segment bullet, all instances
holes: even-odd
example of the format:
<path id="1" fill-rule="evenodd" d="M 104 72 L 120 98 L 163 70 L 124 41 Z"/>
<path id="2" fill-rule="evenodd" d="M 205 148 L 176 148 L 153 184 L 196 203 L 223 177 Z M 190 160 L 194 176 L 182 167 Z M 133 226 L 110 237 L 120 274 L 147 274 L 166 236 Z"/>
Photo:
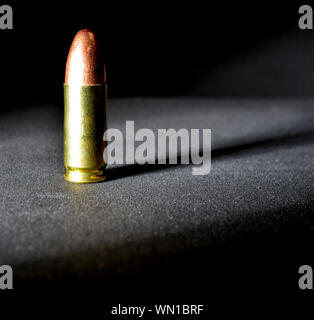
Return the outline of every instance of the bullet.
<path id="1" fill-rule="evenodd" d="M 89 30 L 85 29 L 79 31 L 76 35 L 71 45 L 67 60 L 65 73 L 64 90 L 64 158 L 65 172 L 64 176 L 65 180 L 76 183 L 88 183 L 105 181 L 105 165 L 103 154 L 106 145 L 103 140 L 103 136 L 107 126 L 107 92 L 105 68 L 97 40 L 94 33 Z"/>

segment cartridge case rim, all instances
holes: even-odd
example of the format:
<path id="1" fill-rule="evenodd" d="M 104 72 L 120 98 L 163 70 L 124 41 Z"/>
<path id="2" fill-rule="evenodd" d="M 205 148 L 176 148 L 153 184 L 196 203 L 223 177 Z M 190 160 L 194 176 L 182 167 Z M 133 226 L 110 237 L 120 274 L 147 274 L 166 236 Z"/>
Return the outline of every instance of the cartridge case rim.
<path id="1" fill-rule="evenodd" d="M 64 179 L 69 182 L 82 184 L 93 183 L 102 182 L 106 180 L 105 169 L 105 165 L 101 168 L 74 168 L 66 166 L 66 170 L 64 174 Z"/>

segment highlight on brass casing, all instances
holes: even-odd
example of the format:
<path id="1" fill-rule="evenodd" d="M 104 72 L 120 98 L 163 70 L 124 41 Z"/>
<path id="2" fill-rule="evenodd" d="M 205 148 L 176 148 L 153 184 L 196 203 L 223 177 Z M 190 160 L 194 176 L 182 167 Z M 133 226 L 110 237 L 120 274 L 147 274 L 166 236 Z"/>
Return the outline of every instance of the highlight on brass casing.
<path id="1" fill-rule="evenodd" d="M 66 67 L 64 89 L 64 159 L 65 171 L 64 178 L 68 181 L 76 183 L 88 183 L 105 181 L 105 166 L 103 154 L 106 145 L 103 139 L 103 135 L 106 129 L 106 122 L 107 95 L 104 65 L 94 33 L 89 30 L 85 29 L 78 32 L 73 41 L 68 56 Z"/>

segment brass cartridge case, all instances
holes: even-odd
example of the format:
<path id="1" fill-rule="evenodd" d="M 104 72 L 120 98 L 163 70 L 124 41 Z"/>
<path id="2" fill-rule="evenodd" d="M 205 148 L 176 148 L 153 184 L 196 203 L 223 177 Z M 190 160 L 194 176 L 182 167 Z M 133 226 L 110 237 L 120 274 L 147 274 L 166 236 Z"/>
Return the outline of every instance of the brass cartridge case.
<path id="1" fill-rule="evenodd" d="M 65 170 L 64 178 L 68 181 L 78 183 L 87 183 L 105 181 L 105 165 L 103 153 L 106 145 L 102 138 L 107 127 L 106 113 L 107 107 L 107 99 L 106 84 L 77 86 L 72 86 L 64 83 L 64 160 Z"/>

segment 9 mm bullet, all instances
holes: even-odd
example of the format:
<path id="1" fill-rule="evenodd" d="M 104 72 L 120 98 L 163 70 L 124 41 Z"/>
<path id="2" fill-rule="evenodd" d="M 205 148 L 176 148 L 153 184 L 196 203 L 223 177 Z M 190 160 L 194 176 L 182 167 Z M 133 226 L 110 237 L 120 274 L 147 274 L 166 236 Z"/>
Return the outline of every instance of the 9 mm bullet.
<path id="1" fill-rule="evenodd" d="M 94 33 L 86 28 L 77 33 L 71 45 L 67 60 L 66 66 L 64 88 L 64 158 L 65 172 L 64 176 L 65 180 L 75 183 L 89 183 L 105 181 L 105 165 L 103 154 L 106 145 L 102 138 L 107 127 L 107 92 L 105 68 L 97 40 Z"/>

